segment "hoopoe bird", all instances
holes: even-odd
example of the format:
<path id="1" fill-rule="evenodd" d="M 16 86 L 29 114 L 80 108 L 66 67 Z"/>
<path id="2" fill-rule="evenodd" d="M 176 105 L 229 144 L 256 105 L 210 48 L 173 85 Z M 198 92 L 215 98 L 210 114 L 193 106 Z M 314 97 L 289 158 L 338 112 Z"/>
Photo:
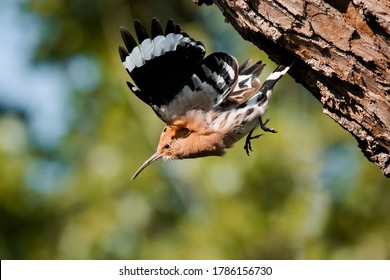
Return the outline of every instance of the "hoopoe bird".
<path id="1" fill-rule="evenodd" d="M 213 156 L 221 156 L 239 140 L 246 136 L 244 149 L 248 155 L 252 151 L 251 140 L 257 138 L 262 135 L 252 136 L 253 131 L 259 126 L 265 131 L 276 133 L 274 129 L 266 127 L 269 117 L 264 122 L 262 117 L 267 109 L 274 85 L 285 75 L 291 66 L 279 65 L 261 86 L 258 78 L 265 65 L 260 61 L 252 65 L 250 59 L 239 66 L 237 60 L 228 54 L 221 52 L 215 52 L 204 58 L 206 50 L 202 43 L 193 39 L 180 28 L 172 19 L 168 20 L 164 32 L 158 20 L 154 18 L 151 23 L 151 37 L 139 20 L 135 20 L 134 25 L 138 43 L 126 28 L 120 26 L 120 32 L 125 46 L 119 46 L 119 53 L 123 64 L 136 86 L 127 81 L 128 86 L 137 97 L 150 106 L 159 118 L 166 124 L 161 134 L 156 153 L 143 163 L 133 176 L 132 181 L 148 166 L 153 162 L 161 158 L 165 160 L 172 160 Z"/>

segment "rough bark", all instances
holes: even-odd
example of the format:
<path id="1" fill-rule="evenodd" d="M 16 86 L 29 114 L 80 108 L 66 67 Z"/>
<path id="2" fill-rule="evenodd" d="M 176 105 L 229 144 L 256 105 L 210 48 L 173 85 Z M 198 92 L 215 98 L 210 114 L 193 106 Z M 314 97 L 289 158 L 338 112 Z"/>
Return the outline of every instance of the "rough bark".
<path id="1" fill-rule="evenodd" d="M 272 60 L 279 63 L 287 56 L 295 56 L 298 60 L 290 73 L 293 78 L 307 88 L 323 105 L 323 111 L 353 135 L 357 140 L 359 146 L 367 158 L 379 166 L 385 176 L 390 177 L 390 35 L 390 0 L 384 0 L 268 0 L 214 0 L 215 4 L 220 8 L 226 18 L 245 39 L 252 42 L 267 53 Z"/>

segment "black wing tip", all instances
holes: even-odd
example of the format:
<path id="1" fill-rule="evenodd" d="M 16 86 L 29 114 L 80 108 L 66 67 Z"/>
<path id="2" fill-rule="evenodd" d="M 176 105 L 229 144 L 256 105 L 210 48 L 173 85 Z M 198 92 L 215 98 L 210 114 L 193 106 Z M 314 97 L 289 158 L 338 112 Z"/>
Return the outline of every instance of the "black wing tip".
<path id="1" fill-rule="evenodd" d="M 176 33 L 176 25 L 173 19 L 171 18 L 167 20 L 165 31 L 165 35 L 167 35 L 171 33 Z"/>
<path id="2" fill-rule="evenodd" d="M 158 19 L 154 17 L 152 20 L 151 25 L 151 30 L 152 38 L 154 38 L 160 35 L 162 35 L 164 34 L 162 28 L 162 27 Z"/>
<path id="3" fill-rule="evenodd" d="M 140 22 L 142 21 L 138 19 L 134 19 L 133 24 L 133 25 L 136 29 L 137 26 L 143 26 L 142 22 Z"/>
<path id="4" fill-rule="evenodd" d="M 177 34 L 181 34 L 182 33 L 182 29 L 180 25 L 176 24 L 175 27 L 175 33 Z"/>
<path id="5" fill-rule="evenodd" d="M 122 62 L 125 62 L 126 58 L 129 54 L 125 47 L 124 47 L 121 45 L 118 46 L 118 51 Z"/>
<path id="6" fill-rule="evenodd" d="M 146 39 L 150 38 L 148 32 L 147 33 L 146 29 L 140 20 L 136 19 L 134 21 L 134 26 L 138 40 L 139 43 L 141 43 Z"/>
<path id="7" fill-rule="evenodd" d="M 168 19 L 164 32 L 159 20 L 155 17 L 153 17 L 151 23 L 151 37 L 154 38 L 160 35 L 167 35 L 171 33 L 182 34 L 182 29 L 180 25 L 176 24 L 174 20 L 171 18 Z M 140 45 L 144 40 L 150 38 L 149 34 L 146 29 L 142 22 L 138 19 L 134 19 L 133 23 L 137 38 Z M 121 25 L 119 28 L 122 38 L 125 43 L 129 52 L 133 48 L 137 46 L 137 43 L 135 39 L 127 28 Z"/>
<path id="8" fill-rule="evenodd" d="M 175 25 L 175 22 L 173 18 L 169 18 L 167 22 L 168 25 L 168 23 L 174 25 Z"/>
<path id="9" fill-rule="evenodd" d="M 122 39 L 128 51 L 131 52 L 136 46 L 137 48 L 137 43 L 132 35 L 128 29 L 122 26 L 119 27 L 121 28 L 119 28 Z"/>
<path id="10" fill-rule="evenodd" d="M 127 32 L 127 28 L 123 26 L 121 26 L 119 28 L 121 34 L 125 29 Z"/>

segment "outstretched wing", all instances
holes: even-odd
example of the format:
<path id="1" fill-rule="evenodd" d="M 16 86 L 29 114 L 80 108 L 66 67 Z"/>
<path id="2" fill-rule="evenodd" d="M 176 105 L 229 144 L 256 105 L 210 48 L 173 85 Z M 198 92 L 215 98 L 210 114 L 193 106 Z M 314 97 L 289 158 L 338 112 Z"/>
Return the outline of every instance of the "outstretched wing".
<path id="1" fill-rule="evenodd" d="M 122 62 L 136 85 L 136 87 L 128 81 L 128 86 L 135 94 L 139 98 L 153 108 L 159 107 L 172 101 L 175 97 L 185 85 L 199 66 L 205 54 L 205 48 L 203 44 L 189 37 L 186 33 L 182 32 L 181 27 L 175 24 L 172 19 L 168 20 L 164 33 L 158 20 L 154 18 L 151 25 L 151 38 L 140 21 L 135 20 L 134 24 L 139 44 L 136 41 L 129 31 L 123 27 L 119 28 L 126 47 L 119 46 L 119 51 Z"/>

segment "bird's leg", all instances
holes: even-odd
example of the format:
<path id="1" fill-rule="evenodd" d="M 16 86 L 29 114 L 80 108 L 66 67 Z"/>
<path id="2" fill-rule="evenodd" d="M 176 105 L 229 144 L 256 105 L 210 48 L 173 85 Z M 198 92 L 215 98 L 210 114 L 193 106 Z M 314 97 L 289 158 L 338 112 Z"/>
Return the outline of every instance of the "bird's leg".
<path id="1" fill-rule="evenodd" d="M 278 131 L 273 128 L 266 127 L 267 123 L 271 120 L 270 119 L 269 115 L 264 123 L 262 119 L 260 115 L 259 119 L 259 122 L 260 126 L 264 131 L 268 132 L 277 133 L 277 132 Z"/>
<path id="2" fill-rule="evenodd" d="M 251 141 L 252 139 L 256 139 L 263 135 L 264 134 L 255 135 L 257 136 L 252 136 L 254 129 L 250 131 L 246 138 L 244 148 L 248 156 L 249 156 L 250 151 L 254 151 L 252 150 Z M 259 122 L 260 126 L 264 131 L 268 132 L 277 133 L 277 131 L 273 128 L 266 127 L 266 126 L 270 120 L 270 117 L 268 116 L 264 123 L 261 117 L 259 117 Z"/>
<path id="3" fill-rule="evenodd" d="M 251 141 L 252 139 L 256 139 L 263 135 L 264 134 L 255 135 L 257 136 L 252 136 L 252 134 L 255 129 L 252 129 L 247 136 L 245 142 L 244 148 L 246 152 L 247 155 L 250 156 L 250 151 L 252 151 Z"/>

